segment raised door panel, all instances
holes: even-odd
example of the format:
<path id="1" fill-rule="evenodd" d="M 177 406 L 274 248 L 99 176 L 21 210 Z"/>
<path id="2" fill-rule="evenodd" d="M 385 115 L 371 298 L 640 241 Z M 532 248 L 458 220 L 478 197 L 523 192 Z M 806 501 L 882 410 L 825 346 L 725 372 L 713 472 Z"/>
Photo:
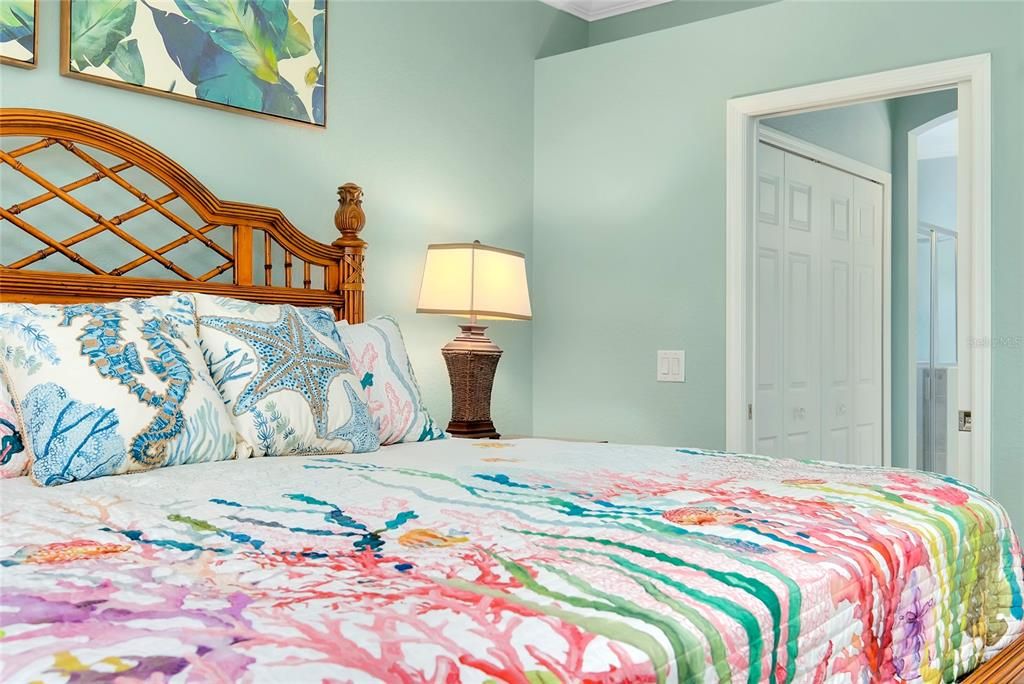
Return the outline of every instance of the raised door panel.
<path id="1" fill-rule="evenodd" d="M 821 197 L 820 165 L 797 155 L 785 153 L 785 186 L 783 214 L 784 252 L 783 344 L 785 349 L 783 366 L 784 402 L 782 411 L 785 456 L 795 458 L 821 458 L 820 386 L 820 362 L 821 340 L 820 291 L 821 233 L 824 225 Z"/>
<path id="2" fill-rule="evenodd" d="M 854 177 L 849 174 L 827 166 L 821 166 L 822 192 L 825 224 L 822 236 L 821 320 L 821 361 L 822 459 L 840 462 L 850 462 L 853 450 L 852 337 L 851 287 L 853 266 L 853 246 Z"/>
<path id="3" fill-rule="evenodd" d="M 882 187 L 878 184 L 861 178 L 854 178 L 853 264 L 852 302 L 854 341 L 853 357 L 854 433 L 852 463 L 878 465 L 882 464 L 883 412 L 882 322 L 883 314 L 883 217 L 884 203 Z"/>
<path id="4" fill-rule="evenodd" d="M 756 277 L 754 294 L 756 315 L 754 320 L 756 343 L 754 406 L 756 406 L 754 452 L 773 456 L 780 456 L 783 439 L 782 407 L 784 403 L 783 370 L 783 314 L 784 308 L 782 286 L 784 255 L 783 250 L 784 154 L 776 148 L 763 144 L 758 145 L 758 176 L 756 206 L 757 216 Z"/>

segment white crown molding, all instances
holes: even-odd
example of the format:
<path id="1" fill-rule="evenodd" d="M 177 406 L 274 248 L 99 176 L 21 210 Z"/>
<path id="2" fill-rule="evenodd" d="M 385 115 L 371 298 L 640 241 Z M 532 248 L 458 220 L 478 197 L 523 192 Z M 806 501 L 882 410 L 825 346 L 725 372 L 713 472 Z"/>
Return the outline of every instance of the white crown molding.
<path id="1" fill-rule="evenodd" d="M 577 17 L 590 22 L 662 4 L 671 0 L 541 0 L 546 4 L 569 13 Z"/>

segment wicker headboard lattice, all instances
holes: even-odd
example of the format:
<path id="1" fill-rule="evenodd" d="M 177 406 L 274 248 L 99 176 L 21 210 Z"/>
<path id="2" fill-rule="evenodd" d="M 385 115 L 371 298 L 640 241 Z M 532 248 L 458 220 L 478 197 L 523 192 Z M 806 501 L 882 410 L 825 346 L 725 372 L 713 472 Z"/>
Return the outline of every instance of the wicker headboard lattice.
<path id="1" fill-rule="evenodd" d="M 161 152 L 122 131 L 88 119 L 57 112 L 35 109 L 1 108 L 0 135 L 5 143 L 16 138 L 17 148 L 0 150 L 0 167 L 40 192 L 14 203 L 0 184 L 0 301 L 43 302 L 107 301 L 127 297 L 145 297 L 183 289 L 263 302 L 332 307 L 336 315 L 355 323 L 363 321 L 363 262 L 366 243 L 358 236 L 365 223 L 360 187 L 350 183 L 338 188 L 339 204 L 333 220 L 341 235 L 331 245 L 318 242 L 299 231 L 278 209 L 220 200 L 191 174 Z M 85 174 L 70 182 L 49 180 L 33 166 L 32 154 L 49 149 L 68 154 L 68 164 L 81 165 Z M 126 192 L 131 208 L 106 217 L 74 193 L 93 184 L 109 184 L 110 193 Z M 92 225 L 67 236 L 67 226 L 36 225 L 32 210 L 52 201 Z M 132 256 L 111 266 L 87 257 L 90 240 L 114 240 L 119 254 L 129 252 Z M 38 242 L 38 251 L 14 254 L 2 245 L 26 241 L 26 235 Z M 177 249 L 204 251 L 205 259 L 175 262 Z M 160 186 L 161 192 L 143 192 L 127 175 L 148 174 L 146 187 Z M 190 272 L 189 265 L 196 261 L 211 263 L 217 264 L 201 273 Z M 46 259 L 60 254 L 64 267 L 48 271 Z M 152 271 L 154 263 L 163 268 L 158 277 L 138 277 L 139 269 Z"/>

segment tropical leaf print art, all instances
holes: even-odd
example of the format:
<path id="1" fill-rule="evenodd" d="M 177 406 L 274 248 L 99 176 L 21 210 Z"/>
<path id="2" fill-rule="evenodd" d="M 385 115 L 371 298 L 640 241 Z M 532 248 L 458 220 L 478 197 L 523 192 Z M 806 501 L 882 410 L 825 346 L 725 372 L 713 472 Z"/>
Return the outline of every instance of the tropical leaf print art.
<path id="1" fill-rule="evenodd" d="M 325 125 L 326 0 L 73 0 L 66 6 L 68 53 L 67 71 L 115 83 L 139 86 L 148 90 L 318 125 Z"/>
<path id="2" fill-rule="evenodd" d="M 36 40 L 35 35 L 36 13 L 36 0 L 0 0 L 0 56 L 5 62 L 23 66 L 32 67 L 35 63 Z"/>

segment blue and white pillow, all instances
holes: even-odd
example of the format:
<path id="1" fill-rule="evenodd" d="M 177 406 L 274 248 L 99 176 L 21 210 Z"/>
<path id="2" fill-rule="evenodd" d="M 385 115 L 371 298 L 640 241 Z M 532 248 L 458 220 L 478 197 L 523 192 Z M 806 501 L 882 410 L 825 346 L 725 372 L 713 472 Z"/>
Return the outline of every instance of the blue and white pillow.
<path id="1" fill-rule="evenodd" d="M 32 476 L 36 483 L 48 486 L 107 475 L 128 473 L 166 466 L 235 458 L 237 444 L 233 424 L 210 378 L 199 345 L 194 301 L 188 296 L 162 296 L 143 300 L 67 305 L 0 304 L 0 345 L 4 350 L 3 369 L 22 420 Z"/>
<path id="2" fill-rule="evenodd" d="M 391 316 L 380 316 L 362 324 L 350 325 L 343 321 L 337 324 L 338 331 L 348 351 L 353 366 L 367 395 L 371 414 L 378 428 L 381 443 L 385 445 L 404 442 L 444 439 L 446 435 L 435 423 L 424 405 L 400 329 L 396 321 Z"/>
<path id="3" fill-rule="evenodd" d="M 242 440 L 250 446 L 255 456 L 275 456 L 316 453 L 358 453 L 377 450 L 380 441 L 367 405 L 366 395 L 351 367 L 349 356 L 335 329 L 333 317 L 328 309 L 300 308 L 288 305 L 264 305 L 227 298 L 196 294 L 201 342 L 210 373 L 226 404 Z"/>

